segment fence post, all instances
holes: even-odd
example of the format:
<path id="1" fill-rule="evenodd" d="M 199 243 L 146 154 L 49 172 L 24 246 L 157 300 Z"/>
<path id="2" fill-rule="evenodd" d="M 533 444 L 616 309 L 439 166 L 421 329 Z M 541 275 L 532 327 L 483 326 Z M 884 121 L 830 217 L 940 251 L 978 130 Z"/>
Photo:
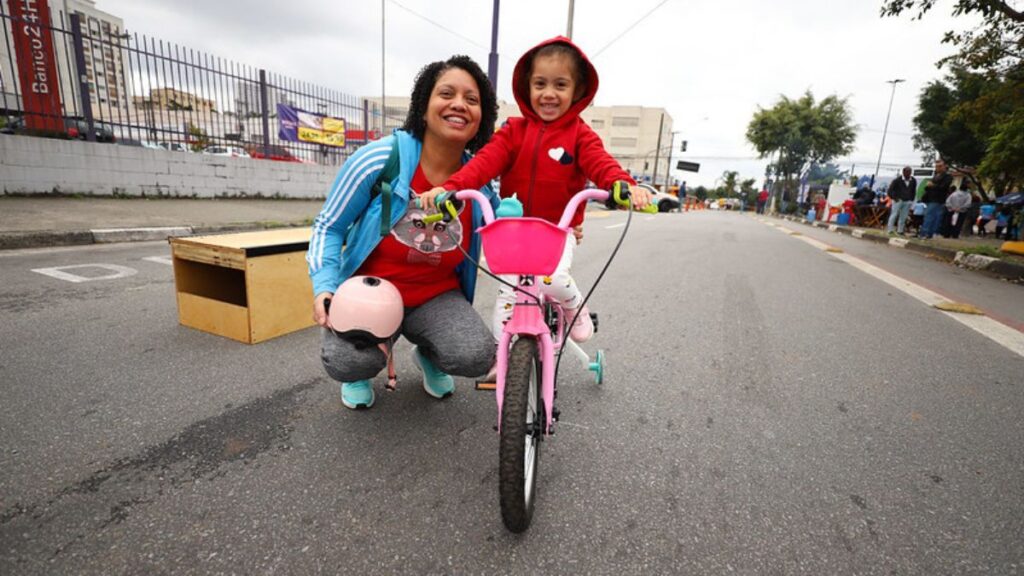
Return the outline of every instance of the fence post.
<path id="1" fill-rule="evenodd" d="M 96 142 L 95 126 L 91 104 L 90 88 L 86 71 L 86 64 L 80 15 L 73 12 L 70 17 L 76 68 L 78 79 L 81 106 L 86 124 L 86 139 L 91 142 Z"/>
<path id="2" fill-rule="evenodd" d="M 262 119 L 263 139 L 263 149 L 265 158 L 270 159 L 269 117 L 268 102 L 268 91 L 266 79 L 266 71 L 263 69 L 259 69 L 260 97 Z"/>
<path id="3" fill-rule="evenodd" d="M 364 143 L 368 143 L 370 139 L 369 116 L 369 101 L 365 99 L 363 101 L 363 109 Z"/>

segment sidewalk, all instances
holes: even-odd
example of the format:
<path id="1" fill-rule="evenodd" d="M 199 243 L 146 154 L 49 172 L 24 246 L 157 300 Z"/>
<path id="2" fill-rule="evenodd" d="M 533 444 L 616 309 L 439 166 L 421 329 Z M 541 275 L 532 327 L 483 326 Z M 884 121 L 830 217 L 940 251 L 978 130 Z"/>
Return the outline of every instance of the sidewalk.
<path id="1" fill-rule="evenodd" d="M 887 235 L 884 230 L 840 225 L 819 221 L 809 222 L 803 217 L 784 215 L 773 215 L 774 217 L 828 230 L 900 249 L 906 249 L 968 269 L 979 271 L 1015 283 L 1024 284 L 1024 257 L 999 252 L 999 247 L 1003 242 L 974 236 L 957 239 L 949 239 L 938 237 L 925 241 L 919 239 Z"/>
<path id="2" fill-rule="evenodd" d="M 96 198 L 53 195 L 24 197 L 0 196 L 0 250 L 9 249 L 165 239 L 169 236 L 184 236 L 294 226 L 309 226 L 323 205 L 323 200 L 215 199 Z"/>

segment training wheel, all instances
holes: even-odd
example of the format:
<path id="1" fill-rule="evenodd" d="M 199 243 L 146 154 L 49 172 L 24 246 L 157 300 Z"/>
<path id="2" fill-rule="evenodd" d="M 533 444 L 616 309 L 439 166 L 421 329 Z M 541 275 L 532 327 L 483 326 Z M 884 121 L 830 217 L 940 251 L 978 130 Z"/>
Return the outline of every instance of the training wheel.
<path id="1" fill-rule="evenodd" d="M 605 355 L 603 350 L 598 350 L 595 355 L 595 360 L 589 364 L 589 369 L 595 373 L 595 380 L 596 384 L 603 384 L 603 379 L 605 367 Z"/>

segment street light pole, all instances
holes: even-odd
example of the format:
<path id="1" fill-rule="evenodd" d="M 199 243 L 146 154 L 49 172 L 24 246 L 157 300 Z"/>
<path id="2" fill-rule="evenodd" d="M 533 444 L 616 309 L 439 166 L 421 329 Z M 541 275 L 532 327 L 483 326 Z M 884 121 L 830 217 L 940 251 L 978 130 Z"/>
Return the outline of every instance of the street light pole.
<path id="1" fill-rule="evenodd" d="M 892 85 L 891 95 L 886 118 L 878 159 L 874 173 L 870 181 L 870 187 L 874 190 L 874 184 L 879 170 L 889 123 L 896 85 L 905 81 L 904 79 L 893 79 L 886 82 Z"/>
<path id="2" fill-rule="evenodd" d="M 566 37 L 570 39 L 572 38 L 573 30 L 574 8 L 574 0 L 569 0 L 568 10 L 568 14 L 567 29 Z"/>
<path id="3" fill-rule="evenodd" d="M 491 45 L 491 51 L 489 55 L 488 78 L 494 90 L 497 91 L 498 58 L 497 47 L 499 18 L 500 6 L 500 0 L 493 0 L 492 30 Z"/>

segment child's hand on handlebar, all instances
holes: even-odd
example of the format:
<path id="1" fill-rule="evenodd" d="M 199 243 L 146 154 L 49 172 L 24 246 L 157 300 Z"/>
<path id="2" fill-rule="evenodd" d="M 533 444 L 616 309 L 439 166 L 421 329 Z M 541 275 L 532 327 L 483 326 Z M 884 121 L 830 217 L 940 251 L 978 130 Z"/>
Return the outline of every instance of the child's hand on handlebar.
<path id="1" fill-rule="evenodd" d="M 645 188 L 638 186 L 630 186 L 630 197 L 635 211 L 642 211 L 651 204 L 652 199 L 650 193 Z"/>
<path id="2" fill-rule="evenodd" d="M 421 209 L 428 213 L 437 212 L 438 208 L 435 202 L 437 196 L 446 192 L 446 190 L 442 187 L 435 187 L 429 191 L 425 192 L 418 197 Z"/>

